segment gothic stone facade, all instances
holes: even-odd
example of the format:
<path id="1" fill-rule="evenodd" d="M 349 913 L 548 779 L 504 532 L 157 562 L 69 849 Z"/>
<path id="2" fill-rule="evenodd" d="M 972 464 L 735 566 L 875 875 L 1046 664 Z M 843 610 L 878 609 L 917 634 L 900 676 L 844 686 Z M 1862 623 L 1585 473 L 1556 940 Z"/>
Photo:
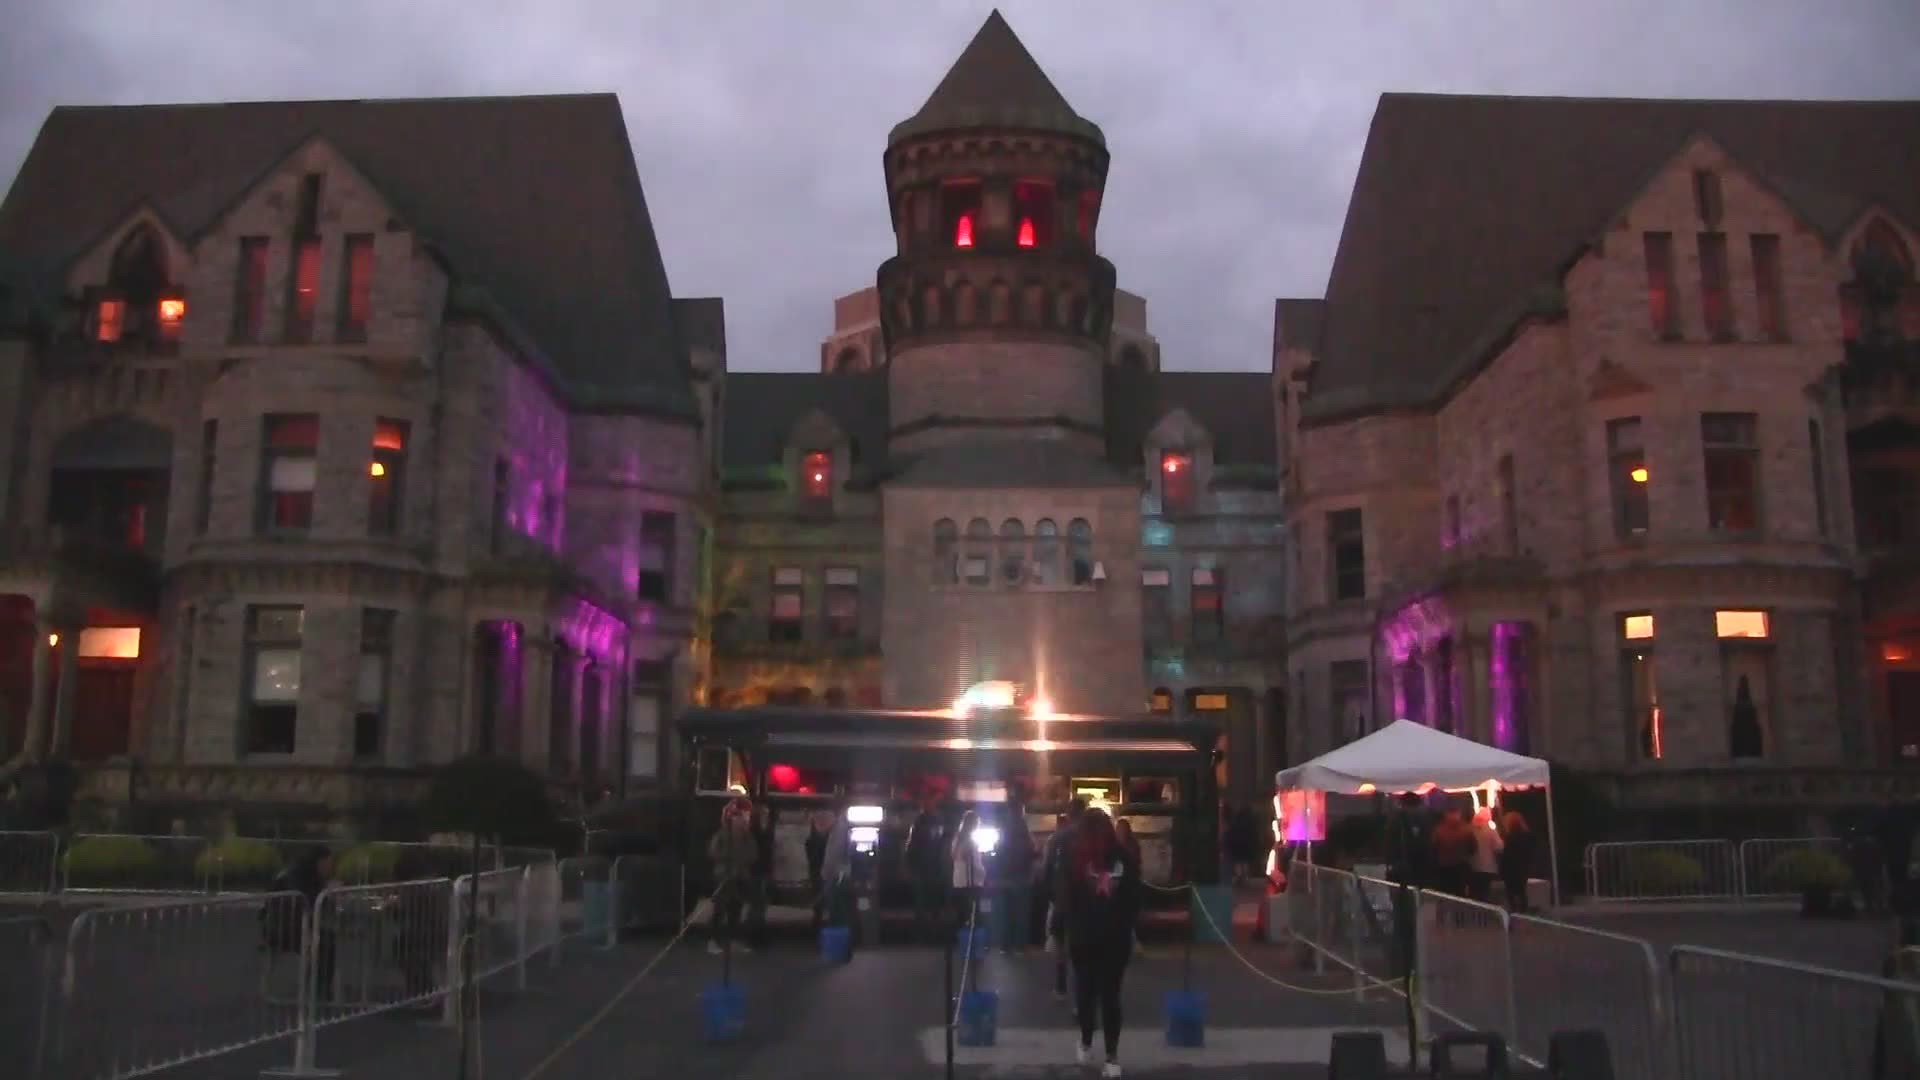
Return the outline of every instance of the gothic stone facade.
<path id="1" fill-rule="evenodd" d="M 1889 549 L 1914 543 L 1916 479 L 1912 341 L 1920 323 L 1911 259 L 1920 204 L 1902 151 L 1920 141 L 1920 106 L 1524 100 L 1387 96 L 1378 110 L 1326 299 L 1279 302 L 1274 368 L 1289 465 L 1286 488 L 1299 569 L 1288 631 L 1298 753 L 1319 752 L 1400 716 L 1567 763 L 1606 779 L 1624 807 L 1704 808 L 1732 804 L 1823 810 L 1912 791 L 1920 749 L 1912 563 Z M 1410 160 L 1455 163 L 1414 176 L 1387 164 Z"/>

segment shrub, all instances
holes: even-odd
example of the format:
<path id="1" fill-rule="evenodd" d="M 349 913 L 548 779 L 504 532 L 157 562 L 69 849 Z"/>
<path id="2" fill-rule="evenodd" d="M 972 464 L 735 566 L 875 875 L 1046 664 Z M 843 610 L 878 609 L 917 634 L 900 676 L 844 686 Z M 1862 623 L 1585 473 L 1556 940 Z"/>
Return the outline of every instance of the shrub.
<path id="1" fill-rule="evenodd" d="M 1851 876 L 1848 868 L 1840 858 L 1832 853 L 1818 848 L 1804 847 L 1787 850 L 1772 860 L 1764 871 L 1763 879 L 1770 892 L 1801 892 L 1810 888 L 1821 887 L 1837 890 L 1850 888 Z"/>
<path id="2" fill-rule="evenodd" d="M 197 879 L 214 881 L 221 890 L 265 886 L 282 869 L 283 861 L 278 851 L 267 841 L 243 837 L 231 837 L 200 852 L 193 864 Z"/>
<path id="3" fill-rule="evenodd" d="M 393 880 L 399 859 L 399 851 L 391 845 L 372 843 L 360 845 L 350 849 L 336 859 L 334 876 L 346 884 L 376 884 Z"/>
<path id="4" fill-rule="evenodd" d="M 1649 896 L 1670 895 L 1691 895 L 1701 892 L 1705 884 L 1705 873 L 1700 863 L 1692 857 L 1677 851 L 1654 849 L 1635 852 L 1628 860 L 1628 879 L 1636 889 Z"/>
<path id="5" fill-rule="evenodd" d="M 101 835 L 84 838 L 73 845 L 63 858 L 68 884 L 83 887 L 134 887 L 151 880 L 161 863 L 160 853 L 151 845 L 134 836 Z"/>

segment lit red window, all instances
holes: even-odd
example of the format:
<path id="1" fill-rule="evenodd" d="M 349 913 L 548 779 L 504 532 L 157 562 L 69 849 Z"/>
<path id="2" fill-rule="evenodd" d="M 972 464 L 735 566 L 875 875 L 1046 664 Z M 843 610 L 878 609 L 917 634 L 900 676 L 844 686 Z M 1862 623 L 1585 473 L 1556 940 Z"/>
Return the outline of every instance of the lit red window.
<path id="1" fill-rule="evenodd" d="M 369 531 L 376 535 L 390 535 L 398 531 L 401 490 L 409 425 L 404 421 L 381 419 L 376 421 L 369 464 Z"/>
<path id="2" fill-rule="evenodd" d="M 186 300 L 180 297 L 163 297 L 158 301 L 156 310 L 161 333 L 168 338 L 176 338 L 183 323 L 187 308 Z"/>
<path id="3" fill-rule="evenodd" d="M 122 299 L 107 299 L 99 302 L 96 310 L 95 325 L 95 339 L 104 343 L 118 342 L 124 332 L 126 303 Z"/>
<path id="4" fill-rule="evenodd" d="M 311 526 L 317 474 L 318 417 L 310 415 L 273 415 L 266 419 L 266 450 L 264 458 L 263 526 L 272 531 L 305 530 Z"/>
<path id="5" fill-rule="evenodd" d="M 1038 181 L 1019 181 L 1014 187 L 1014 211 L 1017 223 L 1016 242 L 1019 247 L 1028 248 L 1052 246 L 1055 238 L 1055 219 L 1056 205 L 1055 190 L 1051 184 Z"/>
<path id="6" fill-rule="evenodd" d="M 830 500 L 832 492 L 832 456 L 825 451 L 808 452 L 802 459 L 802 491 L 807 500 Z"/>
<path id="7" fill-rule="evenodd" d="M 1036 232 L 1033 220 L 1029 218 L 1021 218 L 1017 236 L 1017 245 L 1026 248 L 1036 247 Z"/>
<path id="8" fill-rule="evenodd" d="M 1166 452 L 1161 455 L 1161 481 L 1162 509 L 1166 512 L 1176 512 L 1191 509 L 1193 497 L 1193 466 L 1190 454 L 1178 452 Z"/>
<path id="9" fill-rule="evenodd" d="M 975 246 L 981 210 L 981 187 L 975 181 L 961 181 L 944 184 L 940 190 L 940 204 L 943 235 L 950 236 L 956 248 L 971 248 Z"/>
<path id="10" fill-rule="evenodd" d="M 289 341 L 309 341 L 312 336 L 314 319 L 317 306 L 321 248 L 318 240 L 306 240 L 296 247 L 290 289 L 286 334 Z"/>
<path id="11" fill-rule="evenodd" d="M 955 229 L 954 242 L 956 247 L 965 248 L 970 248 L 974 246 L 974 215 L 970 214 L 963 214 L 958 218 Z"/>

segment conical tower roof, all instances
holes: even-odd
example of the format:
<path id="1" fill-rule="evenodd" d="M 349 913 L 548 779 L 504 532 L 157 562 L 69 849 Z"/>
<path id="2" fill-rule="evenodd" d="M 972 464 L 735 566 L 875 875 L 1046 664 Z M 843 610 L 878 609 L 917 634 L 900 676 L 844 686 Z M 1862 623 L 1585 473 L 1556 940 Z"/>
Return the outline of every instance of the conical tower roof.
<path id="1" fill-rule="evenodd" d="M 889 146 L 910 137 L 936 132 L 982 128 L 1045 131 L 1082 137 L 1104 146 L 1104 138 L 1097 125 L 1077 115 L 998 11 L 994 10 L 917 113 L 894 128 L 889 137 Z"/>

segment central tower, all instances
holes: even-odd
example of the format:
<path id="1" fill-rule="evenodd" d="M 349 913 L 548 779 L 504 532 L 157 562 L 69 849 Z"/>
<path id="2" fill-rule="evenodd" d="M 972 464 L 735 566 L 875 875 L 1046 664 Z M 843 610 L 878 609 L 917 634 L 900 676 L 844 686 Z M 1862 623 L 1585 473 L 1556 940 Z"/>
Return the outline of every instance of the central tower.
<path id="1" fill-rule="evenodd" d="M 908 452 L 959 437 L 1066 439 L 1098 454 L 1104 447 L 1103 360 L 1112 319 L 1115 270 L 1096 250 L 1095 239 L 1109 157 L 1100 128 L 1076 114 L 996 10 L 916 114 L 891 130 L 884 161 L 897 252 L 878 269 L 877 289 L 888 352 L 894 447 Z"/>

